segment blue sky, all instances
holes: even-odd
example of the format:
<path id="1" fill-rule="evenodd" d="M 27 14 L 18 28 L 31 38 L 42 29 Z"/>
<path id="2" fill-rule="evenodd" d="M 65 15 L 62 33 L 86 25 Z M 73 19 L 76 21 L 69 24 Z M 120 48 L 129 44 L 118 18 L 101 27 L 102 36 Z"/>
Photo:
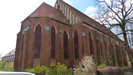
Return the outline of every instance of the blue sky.
<path id="1" fill-rule="evenodd" d="M 43 3 L 41 2 L 44 2 L 52 6 L 54 6 L 54 5 L 56 1 L 57 0 L 1 0 L 0 3 L 0 31 L 1 36 L 0 39 L 0 55 L 2 52 L 2 56 L 3 56 L 10 51 L 16 47 L 16 42 L 17 34 L 20 30 L 21 22 L 29 15 L 38 7 Z M 95 5 L 95 4 L 94 0 L 63 0 L 75 8 L 79 10 L 87 15 L 93 15 L 96 10 Z"/>

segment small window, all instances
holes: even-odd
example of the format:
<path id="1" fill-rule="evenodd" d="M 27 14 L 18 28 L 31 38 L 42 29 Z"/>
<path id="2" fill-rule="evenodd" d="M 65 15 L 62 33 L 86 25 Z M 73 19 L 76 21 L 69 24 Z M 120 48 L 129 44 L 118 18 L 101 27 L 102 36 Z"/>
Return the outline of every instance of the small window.
<path id="1" fill-rule="evenodd" d="M 12 60 L 12 55 L 10 57 Z"/>
<path id="2" fill-rule="evenodd" d="M 100 37 L 96 37 L 97 40 L 101 40 Z"/>
<path id="3" fill-rule="evenodd" d="M 104 41 L 107 42 L 108 42 L 106 38 Z"/>
<path id="4" fill-rule="evenodd" d="M 24 31 L 30 30 L 29 29 L 30 27 L 29 26 L 25 28 Z"/>
<path id="5" fill-rule="evenodd" d="M 46 30 L 49 31 L 50 29 L 50 27 L 48 26 L 46 26 Z"/>
<path id="6" fill-rule="evenodd" d="M 82 32 L 82 36 L 86 36 L 85 32 Z"/>
<path id="7" fill-rule="evenodd" d="M 63 31 L 59 29 L 59 30 L 62 34 Z"/>
<path id="8" fill-rule="evenodd" d="M 112 45 L 114 45 L 112 41 L 111 44 Z"/>
<path id="9" fill-rule="evenodd" d="M 60 5 L 58 5 L 58 9 L 60 9 Z"/>
<path id="10" fill-rule="evenodd" d="M 14 58 L 14 55 L 12 55 L 12 58 Z"/>
<path id="11" fill-rule="evenodd" d="M 14 57 L 15 59 L 15 54 Z"/>

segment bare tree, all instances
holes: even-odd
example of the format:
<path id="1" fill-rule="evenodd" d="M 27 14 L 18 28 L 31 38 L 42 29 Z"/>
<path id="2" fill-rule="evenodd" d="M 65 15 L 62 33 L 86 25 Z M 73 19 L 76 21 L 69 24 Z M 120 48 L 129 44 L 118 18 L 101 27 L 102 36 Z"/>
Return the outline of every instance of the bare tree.
<path id="1" fill-rule="evenodd" d="M 131 49 L 130 49 L 133 44 L 133 0 L 97 0 L 99 9 L 97 17 L 97 20 L 101 22 L 99 23 L 101 23 L 110 29 L 113 30 L 115 29 L 116 31 L 115 30 L 116 35 L 120 36 L 119 37 L 121 36 L 123 38 L 125 46 L 126 51 L 127 49 L 128 55 L 130 60 L 133 60 L 133 53 L 131 51 Z"/>

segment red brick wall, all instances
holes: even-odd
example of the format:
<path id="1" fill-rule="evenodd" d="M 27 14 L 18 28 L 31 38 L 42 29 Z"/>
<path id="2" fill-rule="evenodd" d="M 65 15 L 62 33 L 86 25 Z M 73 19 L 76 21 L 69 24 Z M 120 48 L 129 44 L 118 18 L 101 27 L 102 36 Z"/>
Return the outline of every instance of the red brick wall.
<path id="1" fill-rule="evenodd" d="M 70 26 L 54 20 L 49 18 L 29 18 L 22 22 L 22 24 L 21 31 L 19 32 L 17 41 L 16 50 L 15 66 L 15 70 L 19 71 L 24 69 L 27 68 L 31 68 L 35 66 L 42 65 L 49 66 L 51 62 L 52 63 L 56 63 L 59 62 L 64 63 L 69 66 L 72 67 L 73 65 L 77 65 L 80 60 L 85 55 L 90 55 L 89 31 L 92 35 L 93 41 L 92 39 L 93 45 L 93 49 L 94 55 L 93 55 L 95 62 L 98 62 L 99 60 L 97 54 L 100 51 L 95 47 L 97 47 L 96 42 L 96 37 L 100 37 L 102 42 L 101 43 L 103 55 L 104 59 L 108 58 L 105 56 L 108 55 L 110 43 L 111 41 L 110 42 L 111 36 L 110 38 L 106 36 L 102 32 L 98 33 L 100 32 L 96 30 L 82 25 L 82 23 L 79 23 L 75 25 Z M 36 59 L 35 60 L 33 56 L 34 52 L 34 47 L 35 29 L 36 25 L 40 24 L 42 29 L 41 43 L 41 47 L 40 58 Z M 51 30 L 52 26 L 55 27 L 56 35 L 55 40 L 56 44 L 55 48 L 56 52 L 56 57 L 55 59 L 51 59 L 50 55 L 51 45 Z M 68 42 L 68 48 L 69 58 L 68 60 L 64 59 L 63 58 L 63 32 L 65 31 L 67 32 L 69 37 Z M 75 60 L 74 56 L 74 41 L 73 34 L 75 30 L 78 32 L 79 54 L 80 58 L 77 60 Z M 105 49 L 104 44 L 105 38 L 107 41 L 107 50 Z M 26 26 L 30 26 L 30 29 L 26 31 L 24 31 L 25 27 L 28 27 Z M 112 59 L 116 61 L 114 64 L 117 65 L 117 60 L 117 56 L 115 56 L 116 59 Z M 50 30 L 48 31 L 46 30 L 46 26 L 49 26 L 50 28 Z M 82 36 L 82 32 L 85 32 L 86 36 Z M 114 43 L 114 45 L 116 40 L 112 38 Z M 61 30 L 62 30 L 62 32 L 58 31 Z M 96 32 L 97 31 L 97 34 L 95 34 Z M 24 36 L 24 38 L 21 37 Z M 120 43 L 122 43 L 121 41 Z M 115 50 L 115 47 L 114 48 Z M 109 59 L 108 60 L 109 62 Z"/>

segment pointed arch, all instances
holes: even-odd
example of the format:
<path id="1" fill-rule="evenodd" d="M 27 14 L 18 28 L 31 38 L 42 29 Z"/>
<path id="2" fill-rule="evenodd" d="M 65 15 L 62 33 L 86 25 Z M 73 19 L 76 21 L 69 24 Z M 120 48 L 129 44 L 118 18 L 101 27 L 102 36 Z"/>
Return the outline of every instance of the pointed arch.
<path id="1" fill-rule="evenodd" d="M 55 26 L 51 26 L 54 27 L 55 33 L 56 35 L 57 33 L 57 28 Z"/>
<path id="2" fill-rule="evenodd" d="M 55 58 L 55 28 L 53 26 L 51 29 L 51 58 Z"/>
<path id="3" fill-rule="evenodd" d="M 43 28 L 41 24 L 39 23 L 37 23 L 34 27 L 34 33 L 36 30 L 36 28 L 39 24 L 41 28 L 41 33 L 43 30 Z"/>
<path id="4" fill-rule="evenodd" d="M 63 42 L 64 46 L 64 59 L 68 59 L 68 35 L 66 31 L 63 33 L 63 40 L 64 44 Z"/>
<path id="5" fill-rule="evenodd" d="M 69 40 L 70 38 L 70 36 L 67 30 L 65 31 L 67 34 Z"/>
<path id="6" fill-rule="evenodd" d="M 39 25 L 37 25 L 35 29 L 35 37 L 34 50 L 34 58 L 40 58 L 40 54 L 41 44 L 41 26 Z"/>
<path id="7" fill-rule="evenodd" d="M 75 59 L 78 59 L 79 58 L 79 54 L 78 43 L 78 34 L 76 30 L 74 33 L 74 45 L 75 55 Z"/>

